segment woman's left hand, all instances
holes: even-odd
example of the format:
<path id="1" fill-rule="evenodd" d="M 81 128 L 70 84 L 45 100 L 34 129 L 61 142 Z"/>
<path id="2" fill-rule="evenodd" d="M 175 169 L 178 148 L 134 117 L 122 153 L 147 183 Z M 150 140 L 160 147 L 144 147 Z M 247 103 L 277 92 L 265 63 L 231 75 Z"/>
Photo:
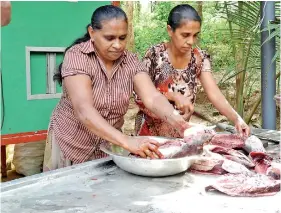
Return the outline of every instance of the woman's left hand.
<path id="1" fill-rule="evenodd" d="M 234 124 L 237 131 L 240 135 L 242 137 L 248 137 L 250 133 L 250 129 L 249 127 L 239 115 L 238 118 L 235 120 Z"/>

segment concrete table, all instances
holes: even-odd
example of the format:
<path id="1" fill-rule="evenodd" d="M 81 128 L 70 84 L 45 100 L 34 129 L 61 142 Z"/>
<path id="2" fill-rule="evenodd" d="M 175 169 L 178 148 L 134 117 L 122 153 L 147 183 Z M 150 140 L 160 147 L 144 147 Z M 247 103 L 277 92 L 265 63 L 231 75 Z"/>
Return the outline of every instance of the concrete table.
<path id="1" fill-rule="evenodd" d="M 130 174 L 120 169 L 108 158 L 100 160 L 97 160 L 49 172 L 31 176 L 8 182 L 1 184 L 1 212 L 6 213 L 14 212 L 17 213 L 54 212 L 59 213 L 63 212 L 70 213 L 86 212 L 101 213 L 123 213 L 127 212 L 138 213 L 202 213 L 208 212 L 247 213 L 251 212 L 260 213 L 280 213 L 281 197 L 280 192 L 274 196 L 250 198 L 252 197 L 232 197 L 216 192 L 211 192 L 205 193 L 204 187 L 213 181 L 217 176 L 196 175 L 189 173 L 180 174 L 175 176 L 160 178 L 154 178 L 142 177 Z"/>

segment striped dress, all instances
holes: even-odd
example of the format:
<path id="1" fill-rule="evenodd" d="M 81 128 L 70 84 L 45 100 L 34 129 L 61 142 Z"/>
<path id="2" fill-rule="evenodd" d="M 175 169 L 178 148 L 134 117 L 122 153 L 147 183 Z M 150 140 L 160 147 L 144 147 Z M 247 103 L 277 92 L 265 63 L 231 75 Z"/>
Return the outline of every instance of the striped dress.
<path id="1" fill-rule="evenodd" d="M 110 78 L 107 76 L 105 67 L 97 53 L 94 44 L 90 41 L 78 44 L 70 48 L 65 54 L 62 67 L 62 77 L 77 75 L 88 75 L 92 82 L 92 95 L 94 106 L 106 121 L 120 131 L 124 121 L 124 116 L 127 111 L 129 104 L 129 100 L 133 91 L 133 80 L 135 75 L 140 72 L 146 72 L 146 68 L 144 64 L 140 62 L 135 54 L 125 51 L 121 57 L 114 63 L 113 70 L 113 74 Z M 54 110 L 51 117 L 48 132 L 48 138 L 46 142 L 46 146 L 44 164 L 45 171 L 54 169 L 77 163 L 81 163 L 89 160 L 102 158 L 108 156 L 100 150 L 99 146 L 103 140 L 90 131 L 75 115 L 73 107 L 65 85 L 63 83 L 63 93 L 61 98 Z"/>

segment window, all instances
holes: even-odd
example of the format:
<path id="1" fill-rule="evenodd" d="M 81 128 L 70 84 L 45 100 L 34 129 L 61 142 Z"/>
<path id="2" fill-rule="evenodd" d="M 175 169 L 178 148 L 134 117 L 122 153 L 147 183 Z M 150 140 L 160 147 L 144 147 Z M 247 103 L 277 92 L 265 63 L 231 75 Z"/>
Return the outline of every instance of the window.
<path id="1" fill-rule="evenodd" d="M 62 61 L 62 57 L 65 50 L 65 47 L 26 47 L 26 82 L 27 96 L 27 100 L 44 99 L 52 99 L 61 97 L 61 90 L 57 83 L 53 81 L 53 76 L 58 68 L 58 63 Z"/>

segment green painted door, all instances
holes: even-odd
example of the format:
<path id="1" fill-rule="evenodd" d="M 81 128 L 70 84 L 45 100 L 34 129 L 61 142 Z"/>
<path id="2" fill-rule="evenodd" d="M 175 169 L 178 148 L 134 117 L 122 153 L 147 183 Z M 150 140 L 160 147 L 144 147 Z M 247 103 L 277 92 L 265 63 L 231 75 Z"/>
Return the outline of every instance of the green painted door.
<path id="1" fill-rule="evenodd" d="M 2 134 L 6 134 L 42 130 L 47 129 L 51 113 L 55 106 L 59 102 L 59 98 L 35 100 L 27 100 L 26 69 L 26 46 L 39 47 L 65 47 L 71 44 L 77 38 L 83 35 L 86 30 L 86 26 L 90 21 L 92 13 L 96 8 L 102 5 L 110 4 L 110 1 L 82 2 L 29 2 L 12 2 L 12 19 L 9 25 L 1 29 L 1 67 L 3 83 L 4 113 L 4 123 L 2 129 Z M 42 53 L 32 53 L 30 58 L 31 86 L 31 92 L 34 94 L 46 94 L 46 75 L 46 54 Z M 57 54 L 55 60 L 58 65 L 62 59 L 62 54 Z M 60 91 L 58 85 L 56 90 Z"/>

